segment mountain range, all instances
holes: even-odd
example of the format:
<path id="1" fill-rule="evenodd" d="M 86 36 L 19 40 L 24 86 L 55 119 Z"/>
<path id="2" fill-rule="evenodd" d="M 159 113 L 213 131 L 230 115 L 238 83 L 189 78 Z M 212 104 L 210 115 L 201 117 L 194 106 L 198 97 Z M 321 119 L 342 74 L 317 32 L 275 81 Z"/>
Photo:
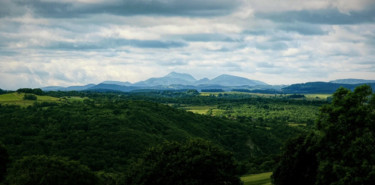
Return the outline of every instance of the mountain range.
<path id="1" fill-rule="evenodd" d="M 352 89 L 361 84 L 370 84 L 375 90 L 375 80 L 349 79 L 340 79 L 328 82 L 312 82 L 288 85 L 270 85 L 261 81 L 225 74 L 223 74 L 212 79 L 205 78 L 197 80 L 191 74 L 172 72 L 165 76 L 152 78 L 134 83 L 117 81 L 107 81 L 97 84 L 89 84 L 82 86 L 72 86 L 68 87 L 52 86 L 40 88 L 44 91 L 117 91 L 126 92 L 144 90 L 171 90 L 194 89 L 201 91 L 204 90 L 215 90 L 230 91 L 234 89 L 239 91 L 252 92 L 279 93 L 333 93 L 337 88 L 342 87 Z"/>
<path id="2" fill-rule="evenodd" d="M 101 83 L 97 84 L 90 84 L 83 86 L 72 86 L 68 87 L 50 86 L 41 88 L 42 90 L 47 91 L 70 91 L 74 90 L 79 91 L 86 90 L 109 91 L 121 91 L 126 92 L 135 90 L 146 89 L 155 89 L 159 90 L 172 89 L 195 89 L 199 90 L 206 89 L 219 89 L 230 90 L 234 87 L 241 87 L 245 88 L 258 87 L 266 87 L 271 86 L 263 82 L 259 81 L 231 75 L 224 74 L 212 79 L 205 78 L 198 80 L 189 74 L 183 73 L 172 72 L 167 75 L 163 77 L 151 78 L 144 81 L 140 81 L 135 83 L 116 81 L 105 81 Z"/>

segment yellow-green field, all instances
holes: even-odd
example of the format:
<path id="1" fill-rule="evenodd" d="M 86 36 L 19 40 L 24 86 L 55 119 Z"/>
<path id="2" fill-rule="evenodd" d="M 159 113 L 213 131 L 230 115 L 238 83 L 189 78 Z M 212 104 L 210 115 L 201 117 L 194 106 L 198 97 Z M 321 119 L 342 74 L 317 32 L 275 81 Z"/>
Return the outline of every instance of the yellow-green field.
<path id="1" fill-rule="evenodd" d="M 305 94 L 305 97 L 308 99 L 318 99 L 325 100 L 329 97 L 333 95 L 331 94 Z"/>
<path id="2" fill-rule="evenodd" d="M 35 95 L 37 96 L 37 100 L 23 100 L 25 93 L 20 93 L 14 92 L 16 93 L 12 93 L 4 94 L 0 95 L 0 104 L 14 105 L 18 105 L 24 107 L 26 107 L 32 105 L 36 102 L 57 102 L 55 103 L 66 101 L 82 101 L 86 98 L 76 97 L 69 97 L 59 98 L 48 96 L 43 96 Z"/>
<path id="3" fill-rule="evenodd" d="M 244 185 L 271 185 L 271 178 L 272 172 L 265 172 L 267 173 L 255 174 L 249 175 L 241 177 L 241 179 L 244 183 Z"/>
<path id="4" fill-rule="evenodd" d="M 211 110 L 216 108 L 218 106 L 186 106 L 188 107 L 183 107 L 183 109 L 184 109 L 191 112 L 199 114 L 207 114 L 210 109 L 211 109 Z"/>

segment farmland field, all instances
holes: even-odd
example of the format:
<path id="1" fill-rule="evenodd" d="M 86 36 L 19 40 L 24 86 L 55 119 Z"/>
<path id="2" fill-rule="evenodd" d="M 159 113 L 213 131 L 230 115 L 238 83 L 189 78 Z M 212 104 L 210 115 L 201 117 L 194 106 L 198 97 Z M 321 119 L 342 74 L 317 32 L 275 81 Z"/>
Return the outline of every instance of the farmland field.
<path id="1" fill-rule="evenodd" d="M 24 97 L 25 93 L 20 93 L 14 92 L 16 93 L 9 93 L 0 95 L 0 104 L 14 105 L 18 105 L 22 107 L 26 107 L 32 105 L 36 102 L 40 103 L 43 102 L 49 102 L 49 103 L 53 102 L 58 103 L 64 101 L 82 101 L 86 98 L 76 97 L 66 97 L 60 98 L 48 96 L 35 95 L 37 98 L 37 100 L 24 100 Z"/>
<path id="2" fill-rule="evenodd" d="M 255 174 L 254 174 L 246 176 L 241 177 L 241 179 L 244 183 L 244 185 L 271 185 L 271 178 L 272 172 L 265 172 L 267 173 Z"/>

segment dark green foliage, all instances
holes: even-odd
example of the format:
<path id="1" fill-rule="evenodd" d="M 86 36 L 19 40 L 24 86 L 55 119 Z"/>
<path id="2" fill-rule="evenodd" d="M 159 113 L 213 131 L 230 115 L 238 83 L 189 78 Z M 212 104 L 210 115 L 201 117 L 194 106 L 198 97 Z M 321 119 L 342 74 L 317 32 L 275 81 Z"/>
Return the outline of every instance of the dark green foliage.
<path id="1" fill-rule="evenodd" d="M 64 158 L 53 156 L 54 157 L 40 156 L 29 156 L 21 159 L 15 162 L 10 169 L 7 178 L 7 182 L 11 185 L 93 185 L 97 184 L 98 180 L 94 173 L 90 171 L 87 167 L 81 165 L 77 162 L 68 160 Z"/>
<path id="2" fill-rule="evenodd" d="M 286 146 L 284 154 L 281 159 L 278 167 L 274 172 L 273 179 L 276 185 L 290 183 L 289 178 L 293 178 L 293 181 L 301 175 L 307 179 L 310 184 L 315 184 L 319 185 L 332 184 L 342 185 L 347 184 L 372 184 L 375 180 L 375 97 L 370 86 L 364 85 L 356 88 L 354 92 L 340 87 L 333 95 L 332 103 L 321 108 L 320 114 L 317 123 L 317 134 L 312 134 L 305 138 L 301 137 L 293 141 Z M 316 158 L 317 164 L 313 162 Z"/>
<path id="3" fill-rule="evenodd" d="M 0 106 L 0 141 L 7 145 L 9 154 L 16 159 L 29 155 L 52 155 L 65 156 L 78 161 L 94 170 L 121 171 L 126 169 L 130 157 L 134 157 L 148 148 L 165 140 L 172 141 L 183 141 L 189 138 L 202 138 L 213 142 L 234 153 L 238 160 L 247 159 L 251 154 L 251 149 L 245 144 L 249 140 L 251 128 L 243 123 L 239 123 L 229 120 L 216 118 L 208 116 L 198 115 L 159 104 L 140 101 L 119 101 L 115 102 L 104 100 L 89 100 L 82 102 L 69 102 L 55 105 L 35 104 L 26 108 L 21 108 L 13 106 Z"/>
<path id="4" fill-rule="evenodd" d="M 315 145 L 316 145 L 316 136 L 312 135 L 305 136 L 301 135 L 296 138 L 289 140 L 286 144 L 282 155 L 279 163 L 273 173 L 272 178 L 274 184 L 279 185 L 304 184 L 302 185 L 314 185 L 315 183 L 318 164 L 316 156 L 317 149 Z"/>
<path id="5" fill-rule="evenodd" d="M 123 174 L 115 173 L 111 173 L 100 171 L 101 172 L 97 172 L 96 174 L 99 179 L 99 184 L 102 185 L 124 185 Z"/>
<path id="6" fill-rule="evenodd" d="M 36 96 L 32 94 L 25 94 L 23 98 L 25 100 L 37 100 L 37 96 Z"/>
<path id="7" fill-rule="evenodd" d="M 224 90 L 222 89 L 202 89 L 201 92 L 224 92 Z"/>
<path id="8" fill-rule="evenodd" d="M 4 179 L 4 177 L 6 173 L 7 165 L 9 161 L 9 158 L 8 153 L 5 147 L 0 143 L 0 184 Z"/>
<path id="9" fill-rule="evenodd" d="M 3 90 L 0 88 L 0 94 L 4 94 L 8 92 L 7 91 Z"/>
<path id="10" fill-rule="evenodd" d="M 287 96 L 287 98 L 306 98 L 305 95 L 299 94 L 295 94 Z"/>
<path id="11" fill-rule="evenodd" d="M 319 144 L 322 147 L 318 155 L 320 162 L 318 170 L 317 184 L 370 184 L 374 182 L 375 178 L 375 170 L 374 166 L 375 162 L 375 101 L 374 103 L 375 94 L 372 94 L 372 89 L 368 86 L 364 85 L 356 88 L 353 92 L 343 88 L 338 89 L 333 96 L 332 104 L 322 107 L 317 126 L 323 136 Z"/>
<path id="12" fill-rule="evenodd" d="M 26 93 L 38 95 L 42 95 L 44 94 L 42 90 L 38 88 L 34 89 L 28 88 L 23 88 L 19 89 L 15 92 L 22 93 Z"/>
<path id="13" fill-rule="evenodd" d="M 126 178 L 126 184 L 131 185 L 213 185 L 239 185 L 241 182 L 236 171 L 236 167 L 233 159 L 230 153 L 223 150 L 223 149 L 203 140 L 191 140 L 183 143 L 171 142 L 167 142 L 162 145 L 157 146 L 150 149 L 129 168 Z"/>

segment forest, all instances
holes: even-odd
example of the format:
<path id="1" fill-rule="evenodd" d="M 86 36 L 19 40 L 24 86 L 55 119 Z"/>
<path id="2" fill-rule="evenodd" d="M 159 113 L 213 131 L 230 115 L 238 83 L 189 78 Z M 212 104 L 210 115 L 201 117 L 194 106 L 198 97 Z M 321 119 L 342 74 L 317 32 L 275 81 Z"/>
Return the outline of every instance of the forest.
<path id="1" fill-rule="evenodd" d="M 54 91 L 44 92 L 39 89 L 20 89 L 14 92 L 1 90 L 0 101 L 0 181 L 4 184 L 72 184 L 71 180 L 79 184 L 241 184 L 240 176 L 273 171 L 272 180 L 274 184 L 291 184 L 288 180 L 295 176 L 301 177 L 301 183 L 306 176 L 312 184 L 344 184 L 350 181 L 349 176 L 359 176 L 355 183 L 370 182 L 375 175 L 374 156 L 364 153 L 361 147 L 367 148 L 365 151 L 374 153 L 373 143 L 375 98 L 370 86 L 361 86 L 352 91 L 340 87 L 334 95 L 270 94 L 260 94 L 244 92 L 199 92 L 195 90 L 161 91 L 154 90 L 131 92 Z M 356 154 L 355 158 L 366 155 L 366 162 L 357 161 L 350 164 L 341 164 L 338 157 L 335 164 L 328 163 L 335 156 L 350 158 L 352 151 Z M 352 172 L 358 164 L 362 166 L 367 177 Z M 334 152 L 347 151 L 345 155 L 339 155 Z M 329 171 L 339 166 L 339 171 Z M 348 180 L 340 179 L 341 174 Z M 348 124 L 341 126 L 335 123 Z"/>

